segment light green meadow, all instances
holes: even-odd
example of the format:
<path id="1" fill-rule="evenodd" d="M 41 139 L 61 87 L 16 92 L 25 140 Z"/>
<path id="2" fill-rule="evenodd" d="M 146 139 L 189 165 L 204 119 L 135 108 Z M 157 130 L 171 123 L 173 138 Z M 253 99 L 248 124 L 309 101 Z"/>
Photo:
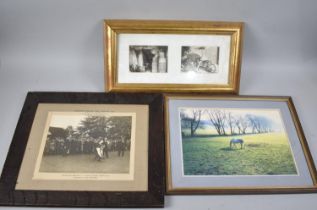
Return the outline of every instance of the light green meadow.
<path id="1" fill-rule="evenodd" d="M 296 168 L 287 137 L 284 133 L 273 133 L 255 134 L 235 136 L 204 136 L 202 132 L 199 137 L 183 137 L 183 148 L 184 170 L 184 175 L 292 175 L 297 174 Z M 244 140 L 244 148 L 240 150 L 240 144 L 235 148 L 230 149 L 230 140 L 233 138 L 240 138 Z"/>

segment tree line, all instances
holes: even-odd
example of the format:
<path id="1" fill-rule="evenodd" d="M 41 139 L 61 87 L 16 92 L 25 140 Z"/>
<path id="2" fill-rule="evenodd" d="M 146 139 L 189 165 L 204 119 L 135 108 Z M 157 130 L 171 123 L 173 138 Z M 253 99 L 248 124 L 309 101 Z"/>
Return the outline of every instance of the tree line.
<path id="1" fill-rule="evenodd" d="M 233 135 L 250 133 L 253 134 L 262 133 L 273 132 L 271 120 L 265 117 L 252 114 L 243 115 L 233 114 L 232 112 L 221 109 L 190 109 L 190 113 L 181 111 L 180 115 L 181 119 L 181 123 L 182 129 L 190 129 L 190 136 L 194 136 L 198 128 L 202 128 L 204 126 L 201 119 L 203 115 L 207 115 L 207 117 L 210 123 L 215 129 L 218 135 L 224 136 L 227 135 Z"/>
<path id="2" fill-rule="evenodd" d="M 102 138 L 115 139 L 121 137 L 125 139 L 130 139 L 131 135 L 131 128 L 132 118 L 129 116 L 113 116 L 109 117 L 105 116 L 95 116 L 91 115 L 93 116 L 88 116 L 81 120 L 80 125 L 76 127 L 69 125 L 65 130 L 65 136 L 88 136 L 96 139 L 100 137 Z"/>

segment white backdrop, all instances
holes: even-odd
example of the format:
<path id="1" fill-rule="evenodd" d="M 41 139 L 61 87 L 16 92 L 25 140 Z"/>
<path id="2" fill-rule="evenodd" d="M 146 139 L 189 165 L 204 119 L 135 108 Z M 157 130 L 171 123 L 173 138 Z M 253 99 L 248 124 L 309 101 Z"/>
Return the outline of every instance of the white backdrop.
<path id="1" fill-rule="evenodd" d="M 104 90 L 103 71 L 102 19 L 106 18 L 119 19 L 160 19 L 245 21 L 245 31 L 240 94 L 257 95 L 292 95 L 315 162 L 317 164 L 317 131 L 316 127 L 317 87 L 317 23 L 317 18 L 316 14 L 317 2 L 313 0 L 273 0 L 269 1 L 257 0 L 181 0 L 177 1 L 163 0 L 158 1 L 144 0 L 103 0 L 0 0 L 0 114 L 1 118 L 0 129 L 0 168 L 2 168 L 27 91 L 95 91 L 99 92 Z M 195 196 L 166 196 L 165 209 L 216 209 L 220 210 L 231 209 L 316 209 L 317 203 L 317 194 L 303 194 L 299 195 Z"/>

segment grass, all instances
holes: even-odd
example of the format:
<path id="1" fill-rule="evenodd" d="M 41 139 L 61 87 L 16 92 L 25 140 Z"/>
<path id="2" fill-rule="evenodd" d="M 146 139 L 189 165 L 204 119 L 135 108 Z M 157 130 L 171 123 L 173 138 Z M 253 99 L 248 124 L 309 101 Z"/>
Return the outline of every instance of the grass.
<path id="1" fill-rule="evenodd" d="M 74 173 L 129 173 L 129 159 L 130 153 L 125 151 L 124 157 L 118 157 L 117 152 L 109 152 L 109 159 L 103 159 L 100 161 L 95 160 L 95 154 L 82 154 L 65 156 L 59 155 L 51 155 L 43 156 L 40 167 L 40 172 L 47 172 Z"/>
<path id="2" fill-rule="evenodd" d="M 195 132 L 195 135 L 198 136 L 207 136 L 218 135 L 216 131 L 217 130 L 211 129 L 198 128 Z M 182 129 L 182 131 L 186 136 L 190 136 L 190 129 Z"/>
<path id="3" fill-rule="evenodd" d="M 235 138 L 243 138 L 245 146 L 242 150 L 238 144 L 236 148 L 231 149 L 229 143 L 231 136 L 215 137 L 187 137 L 183 138 L 184 175 L 189 175 L 286 175 L 297 174 L 295 165 L 287 138 L 284 133 L 268 133 L 264 134 L 255 134 L 251 135 L 235 136 Z"/>

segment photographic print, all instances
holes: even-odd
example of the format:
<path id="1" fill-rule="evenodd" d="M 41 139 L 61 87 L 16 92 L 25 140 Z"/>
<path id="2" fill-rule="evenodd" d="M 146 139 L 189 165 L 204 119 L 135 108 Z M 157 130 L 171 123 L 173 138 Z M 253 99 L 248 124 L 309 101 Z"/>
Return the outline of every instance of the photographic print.
<path id="1" fill-rule="evenodd" d="M 129 66 L 130 72 L 141 72 L 162 73 L 167 73 L 167 63 L 168 59 L 167 55 L 168 51 L 168 47 L 166 46 L 130 46 L 129 49 Z"/>
<path id="2" fill-rule="evenodd" d="M 165 96 L 166 142 L 167 188 L 168 194 L 189 194 L 193 193 L 206 194 L 292 193 L 297 192 L 317 192 L 317 173 L 311 156 L 293 103 L 290 97 L 276 96 L 240 96 L 184 95 L 168 94 Z"/>
<path id="3" fill-rule="evenodd" d="M 246 109 L 196 108 L 180 108 L 180 114 L 182 138 L 183 160 L 184 175 L 297 175 L 297 171 L 293 156 L 280 114 L 278 110 Z"/>
<path id="4" fill-rule="evenodd" d="M 89 174 L 108 174 L 107 178 L 112 177 L 109 175 L 130 174 L 134 162 L 132 157 L 134 156 L 131 152 L 131 145 L 134 146 L 134 135 L 135 131 L 132 132 L 132 124 L 134 120 L 135 114 L 131 113 L 101 112 L 50 112 L 48 120 L 48 126 L 43 138 L 43 152 L 40 152 L 34 177 L 37 178 L 45 178 L 45 174 L 52 179 L 56 174 L 56 178 L 62 178 L 66 176 L 81 174 L 83 179 Z"/>
<path id="5" fill-rule="evenodd" d="M 39 170 L 41 172 L 61 172 L 84 173 L 129 173 L 129 167 L 131 140 L 131 134 L 132 116 L 117 116 L 112 113 L 110 117 L 108 113 L 71 113 L 67 114 L 52 114 L 51 120 L 45 142 L 44 150 Z"/>
<path id="6" fill-rule="evenodd" d="M 221 49 L 217 46 L 182 46 L 181 70 L 181 72 L 185 72 L 206 73 L 217 73 L 218 71 L 219 65 L 219 49 Z"/>

